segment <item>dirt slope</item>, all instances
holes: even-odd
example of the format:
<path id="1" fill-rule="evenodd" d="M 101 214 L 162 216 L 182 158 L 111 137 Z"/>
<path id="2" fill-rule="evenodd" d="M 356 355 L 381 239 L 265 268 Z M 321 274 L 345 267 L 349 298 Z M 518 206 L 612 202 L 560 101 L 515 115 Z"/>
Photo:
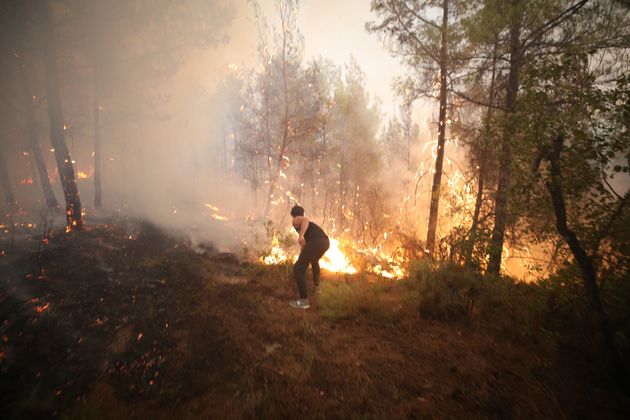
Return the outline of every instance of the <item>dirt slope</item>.
<path id="1" fill-rule="evenodd" d="M 71 239 L 59 232 L 41 252 L 26 251 L 0 259 L 0 287 L 1 347 L 0 374 L 1 412 L 2 418 L 47 418 L 54 415 L 76 418 L 229 418 L 252 417 L 277 418 L 356 418 L 570 418 L 623 417 L 623 404 L 606 395 L 587 404 L 575 404 L 575 397 L 557 398 L 558 383 L 550 373 L 551 362 L 536 349 L 496 339 L 462 326 L 422 320 L 416 309 L 405 304 L 394 288 L 383 291 L 380 312 L 357 312 L 335 317 L 323 312 L 318 299 L 333 298 L 326 286 L 310 311 L 295 311 L 286 304 L 296 291 L 288 267 L 271 268 L 239 263 L 232 255 L 195 251 L 183 241 L 169 238 L 150 226 L 132 223 L 116 227 L 100 225 Z M 327 283 L 359 281 L 355 278 L 327 274 L 323 280 Z"/>

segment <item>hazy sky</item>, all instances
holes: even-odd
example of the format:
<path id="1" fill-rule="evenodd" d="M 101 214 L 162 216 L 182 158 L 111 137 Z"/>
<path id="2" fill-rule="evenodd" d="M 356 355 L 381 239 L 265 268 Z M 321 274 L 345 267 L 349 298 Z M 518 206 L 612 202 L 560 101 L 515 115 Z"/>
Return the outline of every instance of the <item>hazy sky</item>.
<path id="1" fill-rule="evenodd" d="M 301 0 L 298 15 L 298 23 L 305 40 L 305 60 L 315 57 L 322 56 L 341 66 L 349 62 L 352 55 L 366 74 L 366 87 L 372 96 L 376 96 L 382 101 L 382 111 L 389 114 L 396 112 L 396 99 L 391 89 L 393 77 L 404 74 L 404 67 L 380 45 L 377 35 L 365 32 L 365 24 L 373 18 L 370 9 L 370 0 Z M 226 72 L 228 64 L 236 64 L 240 67 L 251 68 L 256 64 L 258 39 L 253 10 L 246 0 L 233 0 L 237 15 L 227 32 L 230 41 L 225 45 L 207 52 L 207 56 L 202 66 L 196 66 L 198 70 L 191 69 L 201 83 L 211 92 L 215 80 L 215 71 Z M 276 18 L 275 0 L 258 0 L 262 12 L 271 27 Z"/>
<path id="2" fill-rule="evenodd" d="M 404 70 L 397 59 L 393 58 L 379 43 L 377 35 L 365 32 L 365 23 L 373 19 L 370 9 L 370 0 L 303 0 L 300 4 L 298 21 L 305 38 L 305 53 L 307 58 L 315 57 L 320 55 L 330 59 L 337 64 L 348 63 L 352 54 L 366 75 L 366 82 L 368 90 L 380 98 L 383 103 L 383 111 L 390 113 L 395 110 L 395 99 L 391 88 L 393 77 L 403 74 Z M 274 0 L 264 0 L 273 7 Z"/>

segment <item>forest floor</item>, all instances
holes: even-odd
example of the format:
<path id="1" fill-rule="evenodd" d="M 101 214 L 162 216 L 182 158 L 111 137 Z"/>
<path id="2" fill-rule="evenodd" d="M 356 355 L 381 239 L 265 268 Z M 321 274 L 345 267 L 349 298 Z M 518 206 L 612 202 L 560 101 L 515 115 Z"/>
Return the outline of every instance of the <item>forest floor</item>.
<path id="1" fill-rule="evenodd" d="M 69 236 L 59 231 L 38 251 L 38 235 L 21 237 L 15 250 L 0 257 L 0 417 L 5 418 L 240 418 L 324 418 L 622 418 L 628 414 L 628 400 L 611 390 L 597 385 L 574 365 L 561 368 L 552 355 L 531 345 L 493 336 L 463 324 L 424 320 L 395 283 L 378 282 L 378 299 L 346 309 L 340 295 L 349 291 L 337 286 L 362 281 L 370 287 L 365 276 L 343 276 L 324 273 L 322 293 L 312 299 L 311 310 L 294 310 L 286 303 L 295 296 L 296 287 L 290 275 L 290 267 L 269 267 L 239 262 L 234 256 L 191 247 L 185 240 L 169 237 L 146 223 L 127 223 L 91 225 L 87 231 Z"/>

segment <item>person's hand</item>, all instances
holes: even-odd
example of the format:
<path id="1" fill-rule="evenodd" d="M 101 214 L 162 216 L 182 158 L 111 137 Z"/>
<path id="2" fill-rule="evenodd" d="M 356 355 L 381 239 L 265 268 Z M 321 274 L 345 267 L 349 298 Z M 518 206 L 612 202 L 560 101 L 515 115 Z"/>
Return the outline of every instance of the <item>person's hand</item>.
<path id="1" fill-rule="evenodd" d="M 305 248 L 304 247 L 306 243 L 305 238 L 301 237 L 299 237 L 298 240 L 298 242 L 301 248 Z"/>

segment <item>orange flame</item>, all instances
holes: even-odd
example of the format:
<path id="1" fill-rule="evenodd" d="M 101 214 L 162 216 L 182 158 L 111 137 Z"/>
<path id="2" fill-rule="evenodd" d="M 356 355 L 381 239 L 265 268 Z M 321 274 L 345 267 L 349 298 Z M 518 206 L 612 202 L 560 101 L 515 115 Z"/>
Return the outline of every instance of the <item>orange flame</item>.
<path id="1" fill-rule="evenodd" d="M 320 267 L 330 272 L 346 274 L 356 274 L 359 270 L 349 257 L 348 252 L 358 256 L 368 257 L 372 261 L 379 261 L 375 264 L 368 264 L 367 271 L 386 278 L 393 279 L 400 279 L 407 275 L 402 257 L 395 258 L 388 256 L 377 248 L 361 249 L 351 242 L 346 240 L 341 241 L 335 238 L 330 238 L 330 247 L 326 252 L 320 261 Z M 289 261 L 295 261 L 298 257 L 291 254 L 280 245 L 278 238 L 274 235 L 272 239 L 271 248 L 269 254 L 259 258 L 259 261 L 267 265 L 283 264 Z"/>
<path id="2" fill-rule="evenodd" d="M 37 305 L 35 308 L 35 309 L 37 313 L 41 313 L 45 311 L 45 310 L 49 308 L 50 304 L 48 303 L 44 304 L 46 305 Z"/>
<path id="3" fill-rule="evenodd" d="M 320 267 L 332 272 L 351 274 L 357 273 L 357 269 L 352 264 L 348 258 L 341 249 L 339 240 L 330 237 L 330 247 L 320 261 Z"/>
<path id="4" fill-rule="evenodd" d="M 272 247 L 268 255 L 259 259 L 263 264 L 267 265 L 271 265 L 282 264 L 288 261 L 289 257 L 286 251 L 280 246 L 279 241 L 275 234 L 272 239 Z"/>

